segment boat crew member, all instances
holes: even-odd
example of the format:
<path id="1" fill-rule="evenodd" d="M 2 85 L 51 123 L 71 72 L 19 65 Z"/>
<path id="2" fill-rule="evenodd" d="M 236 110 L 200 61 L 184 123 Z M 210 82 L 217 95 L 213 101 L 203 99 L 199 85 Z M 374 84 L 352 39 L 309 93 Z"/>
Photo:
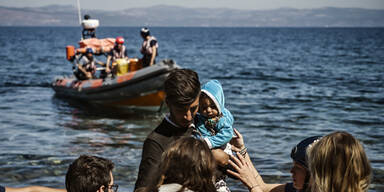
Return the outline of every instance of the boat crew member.
<path id="1" fill-rule="evenodd" d="M 107 59 L 106 72 L 108 73 L 112 72 L 113 75 L 115 75 L 117 70 L 116 60 L 119 59 L 126 59 L 128 62 L 128 56 L 126 47 L 124 44 L 125 41 L 123 37 L 119 36 L 120 37 L 117 37 L 115 41 L 115 45 L 113 49 L 109 52 Z"/>
<path id="2" fill-rule="evenodd" d="M 90 21 L 91 16 L 87 14 L 85 15 L 84 16 L 83 27 L 82 34 L 82 38 L 85 39 L 92 38 L 96 38 L 95 29 L 96 28 L 88 28 L 84 26 L 88 21 Z"/>
<path id="3" fill-rule="evenodd" d="M 96 64 L 102 65 L 106 65 L 104 63 L 94 58 L 93 53 L 93 49 L 91 48 L 87 48 L 85 53 L 85 57 L 83 54 L 80 58 L 80 60 L 77 64 L 77 69 L 74 73 L 77 78 L 77 79 L 82 80 L 92 79 L 95 78 L 96 68 Z"/>
<path id="4" fill-rule="evenodd" d="M 148 28 L 142 28 L 140 34 L 144 41 L 143 42 L 140 51 L 143 55 L 142 59 L 141 59 L 143 67 L 151 66 L 152 65 L 156 63 L 155 59 L 158 54 L 158 44 L 157 39 L 153 36 L 150 35 L 150 32 Z"/>

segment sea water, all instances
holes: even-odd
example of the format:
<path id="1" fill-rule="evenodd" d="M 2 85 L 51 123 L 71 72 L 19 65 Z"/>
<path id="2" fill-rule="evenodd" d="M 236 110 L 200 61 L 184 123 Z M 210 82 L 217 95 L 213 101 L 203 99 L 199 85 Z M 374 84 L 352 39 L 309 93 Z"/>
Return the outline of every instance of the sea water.
<path id="1" fill-rule="evenodd" d="M 337 130 L 348 131 L 362 142 L 373 168 L 373 179 L 370 191 L 384 191 L 384 28 L 378 28 L 170 28 L 152 27 L 151 32 L 159 41 L 159 59 L 171 58 L 182 67 L 197 71 L 202 83 L 215 78 L 222 83 L 226 100 L 226 106 L 236 118 L 234 125 L 243 135 L 253 162 L 267 183 L 282 183 L 292 181 L 289 170 L 292 165 L 290 153 L 292 147 L 307 136 L 325 135 Z M 81 36 L 81 27 L 0 27 L 0 184 L 15 187 L 37 185 L 64 188 L 65 174 L 69 164 L 81 154 L 91 154 L 111 159 L 115 164 L 115 183 L 120 184 L 119 191 L 132 191 L 140 162 L 142 145 L 145 138 L 160 122 L 164 114 L 137 110 L 119 111 L 56 98 L 50 85 L 55 76 L 72 75 L 72 64 L 65 60 L 65 46 L 76 45 Z M 99 38 L 123 36 L 126 40 L 129 57 L 141 57 L 139 50 L 142 41 L 139 27 L 99 27 L 95 33 Z M 239 181 L 229 179 L 230 188 L 234 191 L 247 191 Z M 105 57 L 98 58 L 105 61 Z"/>

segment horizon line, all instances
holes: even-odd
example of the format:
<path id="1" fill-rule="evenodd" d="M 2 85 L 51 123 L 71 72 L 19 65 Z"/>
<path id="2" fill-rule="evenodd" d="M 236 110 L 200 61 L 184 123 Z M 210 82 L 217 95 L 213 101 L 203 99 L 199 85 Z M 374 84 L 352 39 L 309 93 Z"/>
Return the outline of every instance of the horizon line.
<path id="1" fill-rule="evenodd" d="M 195 7 L 188 7 L 175 5 L 159 4 L 158 5 L 154 5 L 143 7 L 136 7 L 121 9 L 112 10 L 94 9 L 87 9 L 81 8 L 81 10 L 102 11 L 121 11 L 131 9 L 142 9 L 156 7 L 162 6 L 165 7 L 172 7 L 188 9 L 226 9 L 230 10 L 247 11 L 267 11 L 284 9 L 303 10 L 325 9 L 329 8 L 344 9 L 358 9 L 369 10 L 384 11 L 384 9 L 365 8 L 353 7 L 345 7 L 327 6 L 312 8 L 302 8 L 282 7 L 270 9 L 243 9 L 235 8 L 219 7 L 215 8 Z M 48 4 L 50 5 L 38 6 L 34 7 L 30 6 L 22 7 L 15 7 L 0 5 L 0 8 L 22 9 L 35 8 L 40 8 L 56 6 L 61 7 L 72 7 L 76 10 L 76 5 L 66 4 L 68 5 L 52 4 Z"/>

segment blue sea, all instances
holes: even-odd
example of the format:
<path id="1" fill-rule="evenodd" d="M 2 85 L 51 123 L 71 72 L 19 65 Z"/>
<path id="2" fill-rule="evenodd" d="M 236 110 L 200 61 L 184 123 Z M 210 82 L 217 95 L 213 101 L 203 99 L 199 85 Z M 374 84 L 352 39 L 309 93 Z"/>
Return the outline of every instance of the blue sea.
<path id="1" fill-rule="evenodd" d="M 348 131 L 361 141 L 373 168 L 373 177 L 370 191 L 384 191 L 384 28 L 191 28 L 151 27 L 151 32 L 159 41 L 159 59 L 171 58 L 182 67 L 192 69 L 198 72 L 201 82 L 206 82 L 210 79 L 217 79 L 223 84 L 226 100 L 226 107 L 233 113 L 235 120 L 234 126 L 244 135 L 246 145 L 254 163 L 266 182 L 273 183 L 291 182 L 290 171 L 292 164 L 290 157 L 291 148 L 301 140 L 309 136 L 325 135 L 338 130 Z M 69 164 L 81 154 L 92 154 L 111 159 L 115 164 L 115 183 L 120 184 L 119 191 L 132 191 L 137 175 L 143 142 L 147 134 L 158 125 L 164 114 L 139 110 L 119 111 L 56 98 L 50 84 L 56 76 L 71 75 L 72 64 L 65 60 L 65 46 L 76 45 L 81 36 L 81 27 L 0 27 L 0 185 L 18 187 L 30 185 L 40 185 L 64 188 L 65 174 Z M 142 40 L 139 34 L 140 27 L 99 27 L 96 33 L 99 38 L 125 36 L 129 57 L 140 57 L 139 49 Z M 229 180 L 230 188 L 234 191 L 248 191 L 239 181 Z"/>

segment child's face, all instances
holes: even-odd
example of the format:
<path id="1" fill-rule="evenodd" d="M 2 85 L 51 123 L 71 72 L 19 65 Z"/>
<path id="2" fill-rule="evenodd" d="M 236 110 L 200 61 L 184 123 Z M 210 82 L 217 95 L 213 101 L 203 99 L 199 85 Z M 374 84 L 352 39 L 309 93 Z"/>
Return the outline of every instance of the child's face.
<path id="1" fill-rule="evenodd" d="M 216 106 L 212 100 L 208 97 L 206 96 L 202 96 L 200 99 L 200 107 L 199 105 L 200 114 L 208 118 L 212 118 L 218 116 L 218 110 Z"/>
<path id="2" fill-rule="evenodd" d="M 292 166 L 291 170 L 293 181 L 293 185 L 295 189 L 299 190 L 303 189 L 306 175 L 306 168 L 299 164 L 294 161 L 293 168 Z"/>

